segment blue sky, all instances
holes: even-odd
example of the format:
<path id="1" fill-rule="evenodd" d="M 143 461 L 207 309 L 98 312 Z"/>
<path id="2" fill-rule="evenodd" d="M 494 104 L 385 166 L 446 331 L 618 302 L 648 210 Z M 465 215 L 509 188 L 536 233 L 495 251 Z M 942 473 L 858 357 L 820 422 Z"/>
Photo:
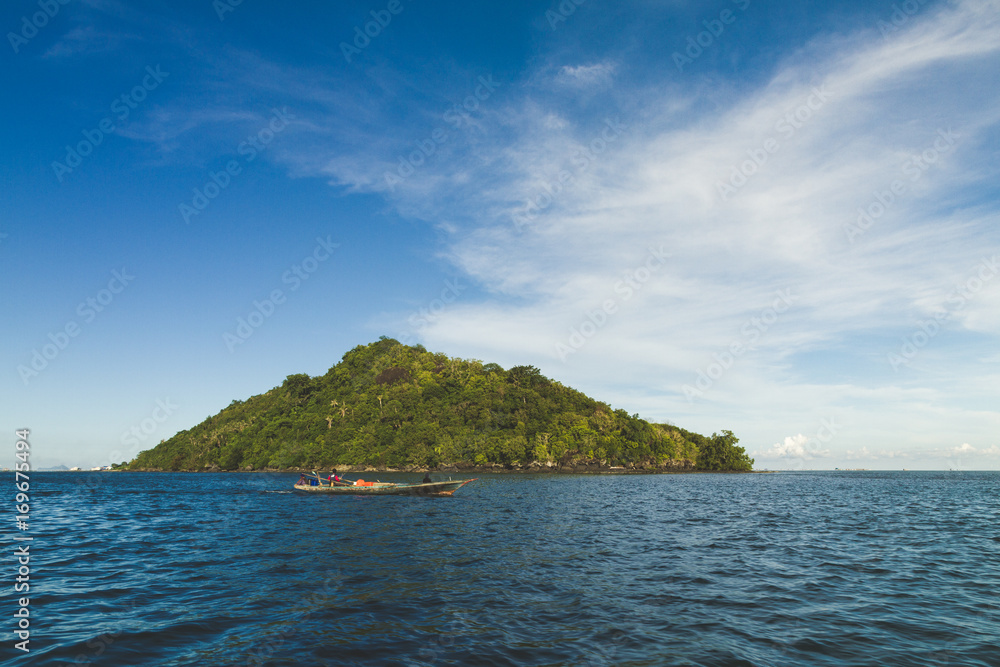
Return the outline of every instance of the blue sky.
<path id="1" fill-rule="evenodd" d="M 1000 239 L 997 184 L 1000 110 L 1000 2 L 979 0 L 948 2 L 658 2 L 373 3 L 149 2 L 142 9 L 114 0 L 16 1 L 2 9 L 0 251 L 4 299 L 0 426 L 33 429 L 34 465 L 98 465 L 122 460 L 297 372 L 323 373 L 351 348 L 386 335 L 461 357 L 538 366 L 545 374 L 632 413 L 706 433 L 731 428 L 762 468 L 1000 468 Z"/>

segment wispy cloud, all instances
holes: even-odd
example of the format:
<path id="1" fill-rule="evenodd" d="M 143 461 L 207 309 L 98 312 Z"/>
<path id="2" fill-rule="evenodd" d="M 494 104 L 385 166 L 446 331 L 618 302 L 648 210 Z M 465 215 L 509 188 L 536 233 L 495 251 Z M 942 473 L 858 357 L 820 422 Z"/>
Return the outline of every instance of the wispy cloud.
<path id="1" fill-rule="evenodd" d="M 303 130 L 280 157 L 296 175 L 321 176 L 345 191 L 379 193 L 402 213 L 434 225 L 444 233 L 444 256 L 495 298 L 462 301 L 420 332 L 428 346 L 497 360 L 532 361 L 582 388 L 598 387 L 612 399 L 641 408 L 647 416 L 706 421 L 730 414 L 759 447 L 783 437 L 772 424 L 793 421 L 808 402 L 850 406 L 858 425 L 854 442 L 894 442 L 913 433 L 911 415 L 938 400 L 934 438 L 964 411 L 955 406 L 974 389 L 960 384 L 971 362 L 948 360 L 949 335 L 939 335 L 921 355 L 934 377 L 894 376 L 884 359 L 920 321 L 941 306 L 986 250 L 997 248 L 995 184 L 999 174 L 989 146 L 1000 120 L 1000 89 L 995 85 L 1000 47 L 1000 2 L 968 0 L 926 10 L 885 40 L 874 27 L 805 43 L 758 89 L 714 97 L 714 109 L 702 104 L 710 84 L 693 78 L 666 78 L 658 90 L 630 90 L 617 64 L 595 62 L 541 68 L 479 106 L 460 127 L 449 127 L 444 113 L 470 92 L 452 88 L 422 106 L 405 125 L 372 103 L 369 122 L 347 137 L 337 130 L 335 92 L 329 85 L 286 86 L 286 92 L 315 104 L 301 113 Z M 587 314 L 615 295 L 618 284 L 640 265 L 651 246 L 669 250 L 671 260 L 633 294 L 579 352 L 563 362 L 556 347 Z M 945 324 L 948 334 L 1000 335 L 1000 290 L 991 283 Z M 680 389 L 736 342 L 746 347 L 699 404 L 688 406 Z M 387 188 L 386 176 L 439 126 L 449 133 L 403 182 Z M 769 306 L 776 291 L 790 289 L 798 296 L 794 306 L 747 341 L 743 326 Z M 599 111 L 574 111 L 567 102 L 580 96 L 576 88 L 613 84 Z M 798 455 L 802 435 L 786 437 L 767 450 L 777 456 Z M 983 409 L 972 417 L 980 430 L 998 422 L 997 412 Z M 514 225 L 515 215 L 535 202 L 538 212 L 528 225 Z M 859 236 L 850 234 L 863 212 L 880 210 Z M 896 447 L 879 445 L 877 456 L 892 456 Z M 610 139 L 608 122 L 627 128 Z M 856 445 L 851 456 L 876 456 Z"/>
<path id="2" fill-rule="evenodd" d="M 846 460 L 875 461 L 882 461 L 898 459 L 905 459 L 910 456 L 904 451 L 882 450 L 875 452 L 870 451 L 867 446 L 863 446 L 857 450 L 847 450 L 846 455 Z"/>
<path id="3" fill-rule="evenodd" d="M 560 68 L 556 80 L 564 85 L 589 87 L 604 86 L 611 82 L 615 69 L 614 65 L 610 63 L 597 63 L 590 65 L 580 65 L 574 66 L 566 65 Z"/>
<path id="4" fill-rule="evenodd" d="M 908 155 L 917 154 L 933 141 L 939 128 L 957 128 L 975 144 L 975 136 L 997 122 L 997 108 L 943 96 L 936 78 L 922 78 L 917 70 L 932 63 L 961 69 L 970 54 L 995 53 L 996 21 L 980 22 L 978 12 L 957 10 L 941 17 L 937 31 L 921 29 L 888 45 L 858 37 L 840 55 L 808 58 L 809 65 L 791 64 L 764 89 L 712 118 L 689 119 L 684 129 L 659 132 L 656 123 L 635 125 L 619 149 L 606 151 L 524 237 L 510 229 L 510 215 L 533 192 L 532 183 L 553 178 L 587 143 L 587 123 L 578 121 L 556 130 L 543 121 L 545 110 L 524 106 L 519 141 L 499 151 L 506 176 L 495 189 L 467 194 L 478 202 L 477 230 L 455 241 L 456 260 L 483 282 L 510 291 L 537 289 L 539 275 L 551 276 L 548 296 L 555 301 L 591 297 L 583 283 L 591 283 L 596 268 L 613 277 L 624 258 L 655 238 L 683 249 L 669 281 L 651 285 L 645 296 L 657 302 L 643 311 L 645 316 L 671 308 L 671 319 L 700 322 L 698 338 L 705 340 L 705 325 L 730 323 L 733 316 L 757 306 L 751 299 L 787 282 L 801 285 L 813 328 L 795 324 L 804 345 L 830 339 L 842 332 L 894 324 L 913 305 L 915 294 L 931 290 L 965 268 L 969 247 L 961 241 L 981 232 L 990 212 L 925 210 L 930 194 L 990 176 L 971 149 L 958 149 L 922 177 L 918 187 L 866 246 L 851 248 L 843 232 L 878 186 L 888 187 Z M 781 146 L 730 201 L 720 202 L 716 186 L 772 136 Z M 822 108 L 798 127 L 781 121 L 808 101 L 818 86 L 829 95 Z M 898 129 L 895 110 L 904 98 L 921 98 L 919 113 Z M 444 173 L 436 172 L 440 188 L 462 188 Z M 897 90 L 886 93 L 879 88 L 892 79 Z M 829 44 L 812 46 L 817 53 L 829 53 Z M 430 186 L 423 194 L 434 198 L 439 190 Z M 710 335 L 723 345 L 727 334 Z"/>
<path id="5" fill-rule="evenodd" d="M 83 25 L 72 28 L 48 49 L 43 56 L 47 58 L 65 58 L 89 55 L 119 49 L 125 42 L 142 40 L 140 36 L 125 34 L 118 32 L 101 30 L 92 25 Z"/>
<path id="6" fill-rule="evenodd" d="M 996 14 L 986 10 L 995 3 L 964 3 L 929 16 L 887 43 L 869 34 L 808 46 L 764 87 L 713 115 L 695 117 L 684 112 L 688 105 L 657 99 L 648 106 L 679 110 L 673 118 L 637 111 L 620 145 L 603 151 L 529 227 L 519 233 L 510 223 L 512 212 L 571 165 L 599 124 L 576 118 L 557 128 L 543 121 L 549 111 L 526 104 L 508 120 L 524 119 L 511 142 L 481 163 L 502 168 L 491 189 L 468 192 L 441 170 L 422 194 L 435 198 L 444 188 L 466 200 L 459 209 L 476 221 L 451 244 L 454 261 L 488 288 L 528 301 L 459 307 L 423 334 L 433 346 L 460 350 L 467 340 L 505 359 L 529 352 L 540 362 L 556 357 L 555 346 L 582 314 L 594 308 L 650 244 L 664 243 L 675 258 L 573 362 L 572 380 L 600 374 L 633 379 L 619 397 L 669 416 L 687 410 L 678 404 L 680 386 L 739 337 L 740 325 L 766 305 L 773 290 L 793 287 L 802 299 L 743 356 L 707 400 L 716 404 L 771 402 L 778 418 L 794 412 L 804 394 L 795 387 L 830 364 L 878 383 L 894 384 L 871 365 L 885 363 L 884 337 L 926 315 L 929 294 L 943 300 L 982 250 L 996 217 L 995 204 L 963 206 L 961 193 L 989 186 L 996 174 L 980 148 L 1000 117 L 991 75 L 1000 42 Z M 908 189 L 860 242 L 850 243 L 845 231 L 864 207 L 898 180 Z M 995 289 L 986 289 L 952 324 L 997 334 Z M 913 174 L 903 171 L 908 159 L 925 155 L 949 129 L 962 141 Z M 912 402 L 884 399 L 868 405 L 894 423 L 905 422 Z M 718 185 L 754 158 L 744 185 L 723 202 Z M 822 352 L 829 359 L 817 370 L 811 358 Z M 829 400 L 849 400 L 843 389 Z M 658 386 L 659 398 L 649 395 L 648 386 Z"/>

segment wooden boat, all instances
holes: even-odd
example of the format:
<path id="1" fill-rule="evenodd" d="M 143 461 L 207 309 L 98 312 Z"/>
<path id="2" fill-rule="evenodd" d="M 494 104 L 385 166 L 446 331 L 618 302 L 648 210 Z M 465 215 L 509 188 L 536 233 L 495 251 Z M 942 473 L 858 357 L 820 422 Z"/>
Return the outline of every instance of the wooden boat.
<path id="1" fill-rule="evenodd" d="M 451 496 L 456 491 L 476 479 L 454 480 L 426 483 L 411 483 L 367 482 L 363 480 L 335 482 L 330 483 L 315 474 L 306 476 L 305 483 L 296 483 L 293 488 L 298 491 L 323 494 L 362 495 L 406 495 L 429 496 Z"/>

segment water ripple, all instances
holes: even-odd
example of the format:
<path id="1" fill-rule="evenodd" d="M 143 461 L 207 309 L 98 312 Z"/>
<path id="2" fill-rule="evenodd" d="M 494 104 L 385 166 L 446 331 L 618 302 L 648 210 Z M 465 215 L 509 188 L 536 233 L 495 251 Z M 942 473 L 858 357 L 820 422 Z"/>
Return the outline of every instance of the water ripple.
<path id="1" fill-rule="evenodd" d="M 1000 476 L 996 473 L 909 473 L 796 473 L 763 475 L 583 476 L 485 476 L 452 498 L 316 497 L 288 492 L 295 475 L 34 474 L 32 576 L 32 665 L 449 665 L 999 665 L 997 591 L 1000 581 Z"/>

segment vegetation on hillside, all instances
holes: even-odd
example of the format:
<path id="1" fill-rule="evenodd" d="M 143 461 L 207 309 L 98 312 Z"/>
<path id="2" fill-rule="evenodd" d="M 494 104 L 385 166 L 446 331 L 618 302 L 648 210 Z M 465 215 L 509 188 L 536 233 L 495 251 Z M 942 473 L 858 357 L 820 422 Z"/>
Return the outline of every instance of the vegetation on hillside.
<path id="1" fill-rule="evenodd" d="M 194 470 L 204 469 L 251 470 L 330 467 L 352 465 L 431 468 L 457 464 L 524 466 L 534 463 L 549 465 L 595 462 L 611 466 L 654 467 L 677 463 L 679 467 L 706 470 L 748 471 L 754 464 L 729 430 L 707 437 L 667 424 L 652 424 L 547 378 L 534 366 L 518 366 L 505 370 L 497 364 L 454 358 L 384 337 L 375 343 L 354 348 L 323 376 L 289 375 L 281 386 L 243 401 L 235 400 L 220 413 L 142 453 L 128 465 L 130 469 Z"/>

